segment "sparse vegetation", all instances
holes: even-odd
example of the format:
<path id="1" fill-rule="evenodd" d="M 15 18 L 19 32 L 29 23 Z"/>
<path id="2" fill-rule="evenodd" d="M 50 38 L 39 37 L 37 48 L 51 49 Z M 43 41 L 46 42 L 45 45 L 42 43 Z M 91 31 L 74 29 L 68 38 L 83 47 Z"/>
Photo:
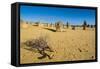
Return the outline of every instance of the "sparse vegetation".
<path id="1" fill-rule="evenodd" d="M 54 52 L 53 51 L 49 46 L 47 42 L 45 37 L 39 37 L 39 38 L 31 40 L 29 40 L 23 43 L 26 44 L 24 45 L 31 47 L 33 50 L 33 48 L 37 49 L 38 53 L 39 53 L 43 56 L 39 57 L 38 58 L 38 59 L 42 59 L 48 57 L 50 59 L 51 59 L 53 58 L 44 51 Z"/>
<path id="2" fill-rule="evenodd" d="M 25 23 L 26 25 L 24 26 L 28 25 L 28 27 L 26 28 L 22 28 L 22 25 L 20 29 L 21 29 L 20 36 L 21 36 L 20 39 L 20 43 L 22 43 L 25 45 L 20 45 L 20 59 L 22 64 L 25 63 L 31 63 L 48 62 L 63 61 L 67 61 L 82 60 L 95 59 L 95 57 L 91 58 L 91 56 L 95 56 L 95 42 L 92 41 L 95 41 L 95 30 L 96 29 L 92 30 L 91 25 L 84 30 L 89 30 L 87 31 L 83 31 L 83 27 L 87 26 L 87 22 L 86 24 L 85 20 L 83 25 L 69 25 L 72 27 L 69 27 L 66 29 L 67 26 L 65 24 L 65 28 L 63 28 L 63 24 L 58 21 L 58 25 L 57 23 L 51 24 L 55 25 L 54 24 L 56 25 L 52 27 L 50 27 L 50 23 L 44 23 L 43 27 L 37 26 L 34 25 L 36 24 L 26 24 L 26 21 Z M 44 37 L 47 33 L 49 36 L 49 38 L 45 37 Z M 62 28 L 63 29 L 66 31 L 64 32 L 62 32 Z M 58 30 L 61 32 L 56 32 Z M 73 31 L 74 30 L 76 31 Z M 42 37 L 39 37 L 40 36 Z"/>

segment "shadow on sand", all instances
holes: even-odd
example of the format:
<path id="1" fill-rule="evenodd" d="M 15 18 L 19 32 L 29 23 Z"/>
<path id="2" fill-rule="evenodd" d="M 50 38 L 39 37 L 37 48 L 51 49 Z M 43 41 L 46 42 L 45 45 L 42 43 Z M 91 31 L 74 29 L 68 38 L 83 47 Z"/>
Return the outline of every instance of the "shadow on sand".
<path id="1" fill-rule="evenodd" d="M 48 30 L 50 31 L 55 32 L 56 32 L 56 30 L 48 28 L 43 28 Z"/>

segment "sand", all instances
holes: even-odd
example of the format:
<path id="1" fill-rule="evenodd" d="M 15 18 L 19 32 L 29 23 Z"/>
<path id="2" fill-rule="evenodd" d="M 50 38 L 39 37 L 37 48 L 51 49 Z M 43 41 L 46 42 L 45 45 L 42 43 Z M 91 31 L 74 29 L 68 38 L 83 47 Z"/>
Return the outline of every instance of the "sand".
<path id="1" fill-rule="evenodd" d="M 66 61 L 70 61 L 85 60 L 94 60 L 95 58 L 95 29 L 88 28 L 87 30 L 82 30 L 82 28 L 79 28 L 75 30 L 67 29 L 63 29 L 66 31 L 64 32 L 55 32 L 51 30 L 48 30 L 51 29 L 52 29 L 52 28 L 47 27 L 48 28 L 50 28 L 48 29 L 46 29 L 46 27 L 37 27 L 37 26 L 28 25 L 27 28 L 22 28 L 21 26 L 20 35 L 21 35 L 20 40 L 21 41 L 20 43 L 20 62 L 21 64 L 30 63 L 34 63 L 49 62 L 53 62 Z M 47 52 L 51 57 L 52 55 L 52 59 L 45 58 L 43 59 L 38 59 L 37 57 L 41 56 L 35 49 L 31 50 L 29 50 L 25 48 L 26 46 L 22 44 L 21 43 L 26 41 L 26 40 L 35 39 L 39 37 L 40 36 L 46 37 L 47 41 L 49 45 L 53 50 L 55 52 Z M 54 29 L 55 29 L 54 27 L 53 30 Z"/>

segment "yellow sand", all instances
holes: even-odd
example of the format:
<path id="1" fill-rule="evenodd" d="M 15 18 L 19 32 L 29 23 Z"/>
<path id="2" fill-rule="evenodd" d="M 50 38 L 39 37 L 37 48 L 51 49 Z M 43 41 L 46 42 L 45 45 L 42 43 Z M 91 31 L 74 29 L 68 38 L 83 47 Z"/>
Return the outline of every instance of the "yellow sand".
<path id="1" fill-rule="evenodd" d="M 21 28 L 21 32 L 20 33 L 21 37 L 20 39 L 21 41 L 20 46 L 21 44 L 20 48 L 20 60 L 21 64 L 30 63 L 48 62 L 66 61 L 84 60 L 94 60 L 95 58 L 95 29 L 91 28 L 93 29 L 88 28 L 87 30 L 82 30 L 82 28 L 78 28 L 77 30 L 65 29 L 66 32 L 54 32 L 50 30 L 40 27 L 29 25 L 28 24 L 28 28 Z M 26 45 L 22 45 L 21 43 L 27 40 L 33 39 L 34 38 L 38 38 L 40 36 L 45 36 L 47 39 L 49 46 L 55 51 L 51 53 L 47 52 L 47 53 L 51 55 L 50 56 L 54 57 L 51 59 L 46 58 L 42 59 L 38 59 L 37 57 L 41 56 L 39 53 L 34 50 L 28 50 L 23 47 Z"/>

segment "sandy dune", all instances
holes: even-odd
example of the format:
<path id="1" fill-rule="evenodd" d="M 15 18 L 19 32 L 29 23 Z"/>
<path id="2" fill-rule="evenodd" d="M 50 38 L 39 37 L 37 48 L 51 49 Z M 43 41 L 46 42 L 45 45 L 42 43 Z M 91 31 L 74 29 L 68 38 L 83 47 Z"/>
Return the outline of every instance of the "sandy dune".
<path id="1" fill-rule="evenodd" d="M 21 40 L 20 46 L 21 44 L 20 49 L 20 58 L 21 64 L 28 63 L 32 63 L 47 62 L 68 61 L 83 60 L 94 60 L 95 58 L 95 30 L 88 28 L 88 30 L 82 30 L 82 28 L 76 29 L 78 30 L 65 29 L 66 32 L 55 32 L 52 30 L 50 29 L 52 28 L 47 29 L 49 28 L 45 28 L 29 25 L 26 29 L 22 28 L 21 29 L 20 36 L 21 34 L 20 40 Z M 40 36 L 46 37 L 49 45 L 54 51 L 55 52 L 50 53 L 49 51 L 48 54 L 49 54 L 54 58 L 50 59 L 46 58 L 43 59 L 39 59 L 36 57 L 41 56 L 36 50 L 29 50 L 25 48 L 26 46 L 22 44 L 21 43 L 26 41 L 27 40 L 38 38 Z"/>

